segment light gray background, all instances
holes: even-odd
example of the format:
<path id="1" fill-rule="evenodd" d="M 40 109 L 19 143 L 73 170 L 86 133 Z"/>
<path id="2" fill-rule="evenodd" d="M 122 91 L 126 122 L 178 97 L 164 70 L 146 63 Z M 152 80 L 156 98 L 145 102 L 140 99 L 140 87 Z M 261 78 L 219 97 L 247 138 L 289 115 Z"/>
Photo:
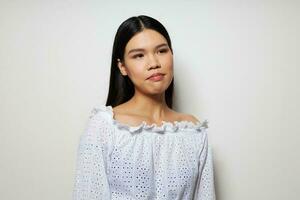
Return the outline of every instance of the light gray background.
<path id="1" fill-rule="evenodd" d="M 125 2 L 53 0 L 43 1 L 0 0 L 0 7 L 0 131 L 1 135 L 0 144 L 0 200 L 37 200 L 70 199 L 73 186 L 76 155 L 79 136 L 83 130 L 91 108 L 95 105 L 104 104 L 107 96 L 113 38 L 120 23 L 131 16 L 145 14 L 156 18 L 166 26 L 170 34 L 174 50 L 175 84 L 175 107 L 178 111 L 193 114 L 201 120 L 209 119 L 209 141 L 212 146 L 214 160 L 216 188 L 218 200 L 266 200 L 299 199 L 299 156 L 299 105 L 300 99 L 299 84 L 299 31 L 300 27 L 299 12 L 299 1 L 269 1 L 265 0 L 247 1 L 137 1 Z"/>

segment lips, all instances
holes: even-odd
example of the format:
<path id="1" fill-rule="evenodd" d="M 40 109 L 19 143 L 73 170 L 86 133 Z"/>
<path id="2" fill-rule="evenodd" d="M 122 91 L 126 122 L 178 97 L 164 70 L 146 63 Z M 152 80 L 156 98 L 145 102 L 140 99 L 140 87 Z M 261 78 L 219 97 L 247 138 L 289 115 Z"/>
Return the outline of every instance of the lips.
<path id="1" fill-rule="evenodd" d="M 151 79 L 149 78 L 157 76 L 162 75 L 163 76 L 165 74 L 161 73 L 155 73 L 153 74 L 146 79 Z"/>

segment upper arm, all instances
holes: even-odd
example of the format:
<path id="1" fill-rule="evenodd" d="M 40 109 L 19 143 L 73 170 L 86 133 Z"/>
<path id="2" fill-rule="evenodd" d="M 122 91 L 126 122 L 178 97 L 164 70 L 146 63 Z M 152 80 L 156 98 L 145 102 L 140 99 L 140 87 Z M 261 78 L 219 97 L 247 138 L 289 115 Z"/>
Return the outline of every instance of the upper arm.
<path id="1" fill-rule="evenodd" d="M 216 200 L 215 185 L 214 177 L 214 173 L 213 156 L 212 149 L 208 141 L 208 137 L 207 132 L 203 132 L 205 133 L 203 136 L 201 144 L 203 145 L 201 148 L 199 156 L 199 163 L 198 174 L 194 196 L 194 200 Z"/>
<path id="2" fill-rule="evenodd" d="M 75 176 L 73 188 L 73 200 L 93 200 L 108 199 L 110 194 L 109 189 L 109 185 L 106 172 L 107 170 L 107 165 L 108 150 L 110 134 L 110 130 L 105 120 L 97 110 L 93 110 L 86 124 L 83 132 L 80 137 L 79 144 L 77 150 L 77 155 Z"/>

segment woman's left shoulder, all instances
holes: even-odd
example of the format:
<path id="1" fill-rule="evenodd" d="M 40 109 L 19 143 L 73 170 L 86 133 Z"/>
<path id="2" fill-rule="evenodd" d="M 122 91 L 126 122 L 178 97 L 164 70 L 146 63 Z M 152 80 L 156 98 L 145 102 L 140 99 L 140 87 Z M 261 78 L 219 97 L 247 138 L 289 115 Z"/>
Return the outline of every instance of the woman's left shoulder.
<path id="1" fill-rule="evenodd" d="M 175 116 L 176 114 L 177 116 L 177 118 L 181 120 L 179 121 L 189 121 L 195 123 L 199 123 L 200 121 L 198 118 L 191 114 L 187 113 L 183 113 L 177 112 L 173 110 Z"/>
<path id="2" fill-rule="evenodd" d="M 201 121 L 198 119 L 198 118 L 191 114 L 182 113 L 182 119 L 188 121 L 192 121 L 190 122 L 197 123 Z"/>
<path id="3" fill-rule="evenodd" d="M 171 109 L 172 115 L 176 117 L 173 117 L 178 121 L 184 121 L 193 122 L 195 124 L 201 123 L 201 119 L 200 119 L 194 115 L 189 113 L 179 112 L 175 110 Z"/>

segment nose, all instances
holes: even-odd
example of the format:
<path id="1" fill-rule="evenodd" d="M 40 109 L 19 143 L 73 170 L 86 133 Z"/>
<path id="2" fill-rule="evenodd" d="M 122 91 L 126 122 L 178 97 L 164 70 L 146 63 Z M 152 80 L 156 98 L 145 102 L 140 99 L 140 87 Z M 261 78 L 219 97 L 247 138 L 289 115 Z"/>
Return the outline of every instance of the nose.
<path id="1" fill-rule="evenodd" d="M 160 67 L 160 64 L 158 58 L 154 55 L 150 54 L 152 55 L 149 55 L 148 62 L 148 68 L 153 68 Z"/>

